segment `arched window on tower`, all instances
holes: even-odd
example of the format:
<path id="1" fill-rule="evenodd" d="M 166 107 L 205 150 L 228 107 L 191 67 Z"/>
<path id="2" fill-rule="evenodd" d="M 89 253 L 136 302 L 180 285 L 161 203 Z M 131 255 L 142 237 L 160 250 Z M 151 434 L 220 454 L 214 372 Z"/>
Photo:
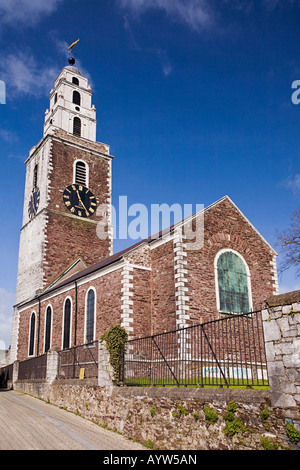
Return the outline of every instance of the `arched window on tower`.
<path id="1" fill-rule="evenodd" d="M 73 77 L 72 79 L 72 83 L 76 85 L 79 85 L 79 81 L 77 77 Z"/>
<path id="2" fill-rule="evenodd" d="M 232 250 L 222 250 L 217 256 L 215 262 L 218 310 L 223 313 L 233 313 L 237 314 L 244 313 L 248 313 L 252 308 L 250 273 L 248 266 L 242 257 L 237 253 Z"/>
<path id="3" fill-rule="evenodd" d="M 52 315 L 52 310 L 51 306 L 48 306 L 46 311 L 45 326 L 45 339 L 44 352 L 50 351 L 49 350 L 51 346 L 51 335 Z"/>
<path id="4" fill-rule="evenodd" d="M 71 301 L 68 297 L 65 302 L 64 309 L 64 317 L 63 326 L 64 324 L 63 331 L 63 349 L 67 349 L 70 348 L 71 327 Z"/>
<path id="5" fill-rule="evenodd" d="M 75 90 L 74 92 L 73 90 L 73 103 L 79 106 L 81 105 L 81 97 L 79 92 Z"/>
<path id="6" fill-rule="evenodd" d="M 36 319 L 36 315 L 34 311 L 31 316 L 30 322 L 29 339 L 29 349 L 28 354 L 29 356 L 33 356 L 34 355 L 35 339 L 35 335 Z"/>
<path id="7" fill-rule="evenodd" d="M 78 184 L 88 187 L 87 174 L 88 176 L 88 168 L 86 163 L 82 161 L 77 161 L 75 164 L 75 184 Z"/>
<path id="8" fill-rule="evenodd" d="M 34 190 L 37 186 L 38 180 L 38 165 L 36 164 L 34 168 L 33 186 L 33 188 Z"/>
<path id="9" fill-rule="evenodd" d="M 75 117 L 73 121 L 73 135 L 80 137 L 81 137 L 81 122 L 80 118 L 76 117 Z"/>
<path id="10" fill-rule="evenodd" d="M 85 335 L 85 341 L 86 343 L 90 343 L 94 341 L 94 337 L 95 317 L 95 292 L 92 288 L 88 292 L 86 300 L 86 314 Z"/>

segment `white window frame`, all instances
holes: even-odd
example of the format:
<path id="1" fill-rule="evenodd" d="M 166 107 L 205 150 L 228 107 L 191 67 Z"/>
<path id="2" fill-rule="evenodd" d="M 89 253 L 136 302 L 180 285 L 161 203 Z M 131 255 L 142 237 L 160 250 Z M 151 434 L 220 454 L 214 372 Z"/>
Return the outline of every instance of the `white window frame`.
<path id="1" fill-rule="evenodd" d="M 85 165 L 86 169 L 86 185 L 85 185 L 88 189 L 89 185 L 89 166 L 84 160 L 80 159 L 76 159 L 74 162 L 73 167 L 73 184 L 75 184 L 76 178 L 76 164 L 79 162 L 83 163 Z"/>
<path id="2" fill-rule="evenodd" d="M 214 263 L 215 279 L 216 299 L 217 307 L 217 311 L 220 313 L 225 313 L 220 311 L 220 295 L 219 291 L 218 270 L 218 260 L 220 256 L 226 252 L 231 252 L 238 256 L 243 262 L 245 266 L 247 275 L 248 298 L 249 300 L 249 311 L 253 311 L 252 289 L 251 286 L 251 275 L 250 270 L 247 263 L 242 255 L 238 252 L 232 249 L 227 248 L 219 251 L 215 257 Z M 228 312 L 233 314 L 237 314 L 239 313 L 233 312 Z M 245 312 L 243 313 L 247 313 L 249 312 Z"/>
<path id="3" fill-rule="evenodd" d="M 52 304 L 49 303 L 46 307 L 45 311 L 44 320 L 44 335 L 43 350 L 44 354 L 46 351 L 45 352 L 46 338 L 46 318 L 48 307 L 50 307 L 51 311 L 51 318 L 50 335 L 50 345 L 49 349 L 51 349 L 52 345 L 52 336 L 53 318 L 53 309 Z"/>
<path id="4" fill-rule="evenodd" d="M 31 312 L 29 324 L 29 333 L 28 338 L 29 336 L 28 346 L 28 357 L 33 357 L 35 356 L 36 342 L 36 337 L 37 319 L 37 314 L 35 310 Z M 31 333 L 31 328 L 32 316 L 35 315 L 35 324 L 34 333 L 33 350 L 33 354 L 31 355 L 29 354 L 30 352 Z"/>
<path id="5" fill-rule="evenodd" d="M 73 307 L 73 301 L 71 297 L 69 296 L 67 296 L 64 301 L 63 307 L 62 320 L 62 333 L 61 344 L 61 348 L 63 351 L 64 342 L 64 338 L 65 320 L 65 305 L 67 300 L 70 300 L 71 307 L 70 308 L 70 336 L 69 349 L 71 348 L 72 340 L 72 325 Z"/>
<path id="6" fill-rule="evenodd" d="M 96 289 L 92 286 L 88 288 L 85 297 L 85 309 L 84 328 L 84 344 L 89 344 L 91 343 L 87 343 L 86 332 L 87 334 L 87 306 L 88 294 L 92 289 L 94 292 L 94 325 L 93 338 L 92 342 L 96 341 L 95 340 L 96 328 L 96 322 L 97 314 L 96 316 L 97 304 L 97 296 Z"/>

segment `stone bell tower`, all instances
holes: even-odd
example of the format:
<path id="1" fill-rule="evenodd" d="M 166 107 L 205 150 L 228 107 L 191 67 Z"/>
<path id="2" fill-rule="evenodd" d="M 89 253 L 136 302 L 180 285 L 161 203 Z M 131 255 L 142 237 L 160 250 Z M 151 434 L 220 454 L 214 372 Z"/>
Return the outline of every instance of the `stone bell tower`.
<path id="1" fill-rule="evenodd" d="M 65 67 L 60 74 L 55 82 L 55 86 L 50 93 L 50 110 L 47 110 L 45 114 L 44 135 L 52 131 L 57 128 L 87 140 L 94 142 L 96 141 L 96 110 L 94 105 L 92 105 L 92 90 L 88 83 L 88 79 L 82 75 L 78 68 L 74 66 L 75 61 L 72 58 L 68 60 L 72 65 Z"/>
<path id="2" fill-rule="evenodd" d="M 80 259 L 81 266 L 89 266 L 112 254 L 111 201 L 111 166 L 113 157 L 109 154 L 109 146 L 96 141 L 96 110 L 92 102 L 92 91 L 88 81 L 74 65 L 76 61 L 70 57 L 68 66 L 64 67 L 55 82 L 55 86 L 50 93 L 50 108 L 45 112 L 44 133 L 42 140 L 32 148 L 26 161 L 26 175 L 22 226 L 20 236 L 16 299 L 16 305 L 13 323 L 12 345 L 18 322 L 17 315 L 18 306 L 31 299 L 61 276 L 66 270 Z M 105 224 L 105 236 L 99 237 L 97 233 L 98 223 Z"/>

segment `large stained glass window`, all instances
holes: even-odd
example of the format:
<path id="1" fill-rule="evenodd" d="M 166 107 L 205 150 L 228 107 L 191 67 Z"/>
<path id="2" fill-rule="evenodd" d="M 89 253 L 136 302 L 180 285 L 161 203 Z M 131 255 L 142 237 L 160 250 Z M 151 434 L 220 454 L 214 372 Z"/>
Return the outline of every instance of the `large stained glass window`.
<path id="1" fill-rule="evenodd" d="M 221 253 L 217 261 L 217 269 L 219 304 L 219 310 L 224 313 L 246 313 L 250 311 L 249 275 L 247 271 L 246 265 L 242 258 L 239 255 L 232 251 L 226 251 Z"/>

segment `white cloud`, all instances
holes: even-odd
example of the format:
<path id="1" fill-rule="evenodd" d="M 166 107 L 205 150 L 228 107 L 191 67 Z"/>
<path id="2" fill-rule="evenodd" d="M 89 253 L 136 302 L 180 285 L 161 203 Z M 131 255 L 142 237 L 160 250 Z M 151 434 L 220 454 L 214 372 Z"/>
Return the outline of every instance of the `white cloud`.
<path id="1" fill-rule="evenodd" d="M 42 96 L 48 96 L 60 71 L 55 63 L 54 65 L 37 61 L 30 49 L 25 51 L 19 51 L 5 55 L 0 62 L 0 76 L 6 85 L 6 100 L 10 100 L 14 96 L 19 96 L 26 95 L 38 98 Z M 57 38 L 57 36 L 50 32 L 50 35 L 53 39 L 53 43 L 59 53 L 64 54 L 66 58 L 69 57 L 68 48 L 68 43 Z M 94 84 L 88 72 L 81 65 L 80 61 L 76 60 L 76 65 L 80 70 L 84 76 L 88 77 L 89 83 L 93 88 Z M 0 129 L 0 137 L 8 141 L 11 136 Z M 65 65 L 69 65 L 66 60 Z"/>
<path id="2" fill-rule="evenodd" d="M 270 11 L 275 9 L 277 7 L 283 4 L 293 3 L 293 0 L 263 0 L 262 2 L 264 7 L 268 10 Z"/>
<path id="3" fill-rule="evenodd" d="M 117 0 L 122 8 L 128 11 L 134 15 L 139 16 L 148 11 L 154 9 L 163 11 L 165 14 L 173 20 L 184 23 L 195 30 L 205 29 L 211 25 L 213 21 L 213 16 L 207 0 Z"/>
<path id="4" fill-rule="evenodd" d="M 0 139 L 1 139 L 8 143 L 12 143 L 17 141 L 18 140 L 18 136 L 13 132 L 11 131 L 0 127 Z"/>
<path id="5" fill-rule="evenodd" d="M 300 281 L 298 282 L 293 282 L 289 283 L 279 284 L 279 293 L 281 294 L 286 293 L 293 292 L 300 289 Z"/>
<path id="6" fill-rule="evenodd" d="M 12 26 L 17 26 L 21 23 L 28 25 L 36 24 L 41 18 L 48 15 L 53 13 L 64 0 L 1 0 L 0 5 L 0 24 Z"/>
<path id="7" fill-rule="evenodd" d="M 3 288 L 0 288 L 0 342 L 3 348 L 3 343 L 4 343 L 6 350 L 9 346 L 11 341 L 11 331 L 13 311 L 13 307 L 15 299 L 15 294 L 7 291 Z"/>
<path id="8" fill-rule="evenodd" d="M 193 30 L 198 32 L 222 27 L 222 16 L 220 13 L 222 9 L 239 11 L 249 15 L 256 7 L 260 7 L 265 11 L 269 12 L 278 7 L 288 7 L 295 4 L 300 0 L 222 0 L 222 4 L 219 0 L 115 0 L 123 10 L 129 12 L 133 17 L 138 18 L 150 10 L 159 10 L 165 13 L 171 20 L 183 23 Z"/>
<path id="9" fill-rule="evenodd" d="M 159 58 L 161 63 L 162 71 L 165 77 L 169 76 L 171 73 L 173 69 L 173 68 L 170 62 L 167 54 L 165 50 L 158 49 L 156 52 Z"/>
<path id="10" fill-rule="evenodd" d="M 296 174 L 284 180 L 281 184 L 281 185 L 290 190 L 292 190 L 293 193 L 296 194 L 300 192 L 300 174 Z"/>
<path id="11" fill-rule="evenodd" d="M 162 71 L 165 77 L 171 74 L 173 68 L 168 57 L 167 51 L 165 49 L 161 48 L 145 47 L 141 47 L 138 43 L 136 39 L 130 23 L 127 17 L 125 15 L 124 22 L 124 26 L 127 31 L 129 35 L 131 46 L 134 50 L 142 53 L 153 54 L 158 57 L 161 65 Z"/>
<path id="12" fill-rule="evenodd" d="M 37 97 L 48 93 L 53 86 L 54 81 L 57 76 L 57 71 L 54 67 L 38 65 L 32 55 L 26 55 L 20 52 L 16 54 L 10 54 L 2 59 L 0 66 L 1 77 L 4 79 L 7 89 L 7 100 L 10 96 L 10 92 L 20 95 L 21 94 L 25 94 Z"/>

